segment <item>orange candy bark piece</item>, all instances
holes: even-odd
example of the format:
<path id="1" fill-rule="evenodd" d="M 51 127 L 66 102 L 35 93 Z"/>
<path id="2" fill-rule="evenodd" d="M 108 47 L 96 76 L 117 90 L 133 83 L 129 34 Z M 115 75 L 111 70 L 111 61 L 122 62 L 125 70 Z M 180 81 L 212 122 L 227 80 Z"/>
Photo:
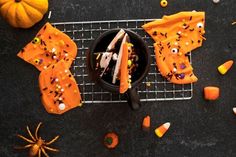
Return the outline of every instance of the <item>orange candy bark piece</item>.
<path id="1" fill-rule="evenodd" d="M 42 102 L 47 112 L 55 114 L 62 114 L 67 111 L 76 107 L 82 105 L 82 103 L 79 89 L 73 76 L 69 70 L 65 62 L 65 61 L 62 60 L 54 65 L 51 65 L 48 69 L 44 70 L 40 73 L 39 80 L 40 92 L 41 90 L 42 96 Z"/>
<path id="2" fill-rule="evenodd" d="M 186 53 L 189 52 L 197 48 L 198 47 L 202 46 L 202 40 L 205 39 L 203 36 L 205 33 L 204 26 L 205 28 L 205 13 L 203 12 L 181 12 L 176 14 L 168 16 L 163 16 L 163 18 L 152 22 L 150 22 L 142 26 L 144 29 L 154 40 L 156 42 L 162 41 L 168 38 L 175 36 L 179 46 L 185 46 L 186 50 L 185 54 Z"/>
<path id="3" fill-rule="evenodd" d="M 128 43 L 125 43 L 123 46 L 123 52 L 121 61 L 120 72 L 120 93 L 124 93 L 128 90 L 129 86 L 129 84 L 128 79 L 129 81 L 128 74 L 129 76 L 128 67 L 128 47 L 129 47 Z"/>
<path id="4" fill-rule="evenodd" d="M 193 69 L 189 61 L 188 56 L 187 56 L 183 53 L 183 49 L 176 46 L 175 46 L 169 39 L 162 42 L 154 44 L 155 51 L 156 61 L 157 66 L 162 76 L 166 78 L 171 82 L 177 84 L 186 84 L 194 82 L 195 82 L 199 79 L 193 74 Z"/>
<path id="5" fill-rule="evenodd" d="M 53 27 L 50 23 L 46 23 L 37 34 L 35 38 L 21 50 L 18 54 L 18 56 L 27 62 L 33 65 L 39 70 L 41 71 L 45 69 L 51 65 L 56 63 L 61 60 L 64 60 L 67 67 L 70 67 L 77 53 L 77 47 L 75 43 L 71 40 L 69 36 L 57 29 Z"/>
<path id="6" fill-rule="evenodd" d="M 204 27 L 205 23 L 205 12 L 181 12 L 176 14 L 168 16 L 163 16 L 163 18 L 146 24 L 142 26 L 147 33 L 153 38 L 156 43 L 154 45 L 155 49 L 155 53 L 157 66 L 161 74 L 173 83 L 178 84 L 186 84 L 195 82 L 199 79 L 193 74 L 193 69 L 190 63 L 188 56 L 186 56 L 187 53 L 201 46 L 202 46 L 202 40 L 206 38 L 202 37 L 205 33 Z"/>
<path id="7" fill-rule="evenodd" d="M 208 86 L 209 87 L 205 87 L 204 90 L 204 96 L 206 100 L 215 100 L 219 98 L 220 94 L 220 89 L 218 87 Z"/>

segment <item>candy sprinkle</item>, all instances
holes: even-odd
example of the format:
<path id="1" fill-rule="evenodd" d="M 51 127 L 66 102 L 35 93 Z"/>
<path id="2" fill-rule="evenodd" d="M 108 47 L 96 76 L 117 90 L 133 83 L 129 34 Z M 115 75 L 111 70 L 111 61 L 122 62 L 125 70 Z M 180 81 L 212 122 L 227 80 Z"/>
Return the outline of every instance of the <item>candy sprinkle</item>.
<path id="1" fill-rule="evenodd" d="M 168 122 L 155 129 L 155 134 L 160 138 L 166 133 L 170 126 L 170 123 Z"/>
<path id="2" fill-rule="evenodd" d="M 60 110 L 64 110 L 65 108 L 65 104 L 64 103 L 60 103 L 62 104 L 58 104 L 60 105 L 58 106 Z"/>
<path id="3" fill-rule="evenodd" d="M 236 107 L 235 108 L 234 106 L 233 111 L 236 116 Z"/>
<path id="4" fill-rule="evenodd" d="M 220 0 L 213 0 L 213 4 L 214 3 L 216 4 L 220 2 Z"/>
<path id="5" fill-rule="evenodd" d="M 160 4 L 162 8 L 163 7 L 167 7 L 168 3 L 168 1 L 166 0 L 161 0 Z"/>
<path id="6" fill-rule="evenodd" d="M 151 86 L 151 82 L 146 82 L 146 86 L 149 87 Z"/>

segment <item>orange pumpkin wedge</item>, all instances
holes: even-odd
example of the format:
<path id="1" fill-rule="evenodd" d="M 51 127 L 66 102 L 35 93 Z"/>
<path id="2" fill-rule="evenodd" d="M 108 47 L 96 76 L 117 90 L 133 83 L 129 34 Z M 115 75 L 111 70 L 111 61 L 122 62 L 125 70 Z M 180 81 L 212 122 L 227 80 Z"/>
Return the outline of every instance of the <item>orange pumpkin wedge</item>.
<path id="1" fill-rule="evenodd" d="M 169 40 L 170 39 L 157 43 L 154 44 L 155 50 L 156 62 L 159 72 L 160 70 L 161 75 L 168 79 L 171 82 L 177 84 L 187 84 L 195 82 L 199 79 L 193 74 L 193 69 L 189 61 L 189 59 L 187 55 L 185 55 L 183 49 L 178 47 L 173 44 L 172 45 L 171 39 Z"/>
<path id="2" fill-rule="evenodd" d="M 50 23 L 46 23 L 37 34 L 35 38 L 21 50 L 18 54 L 18 56 L 27 62 L 33 65 L 39 70 L 41 71 L 48 68 L 49 66 L 54 64 L 60 61 L 60 60 L 64 60 L 67 67 L 70 67 L 77 53 L 77 47 L 75 43 L 71 40 L 69 36 L 57 29 L 53 27 Z"/>
<path id="3" fill-rule="evenodd" d="M 176 42 L 178 42 L 178 45 L 182 47 L 183 45 L 187 51 L 183 53 L 185 53 L 189 52 L 201 46 L 202 46 L 202 40 L 205 39 L 203 36 L 205 33 L 204 26 L 205 28 L 205 13 L 203 12 L 181 12 L 176 14 L 168 16 L 163 16 L 163 18 L 152 22 L 150 22 L 142 26 L 147 33 L 153 38 L 155 42 L 159 42 L 171 37 L 176 36 Z"/>
<path id="4" fill-rule="evenodd" d="M 124 93 L 128 90 L 129 86 L 129 81 L 128 83 L 129 77 L 128 79 L 129 75 L 128 77 L 129 74 L 128 69 L 128 50 L 129 44 L 127 43 L 126 42 L 123 46 L 123 52 L 121 61 L 120 70 L 120 93 Z"/>
<path id="5" fill-rule="evenodd" d="M 82 105 L 82 103 L 79 89 L 73 76 L 69 70 L 64 60 L 63 60 L 61 61 L 60 61 L 54 65 L 52 65 L 45 70 L 43 70 L 40 74 L 39 78 L 39 82 L 40 90 L 42 94 L 42 102 L 44 106 L 48 113 L 58 114 L 62 114 L 69 110 Z"/>

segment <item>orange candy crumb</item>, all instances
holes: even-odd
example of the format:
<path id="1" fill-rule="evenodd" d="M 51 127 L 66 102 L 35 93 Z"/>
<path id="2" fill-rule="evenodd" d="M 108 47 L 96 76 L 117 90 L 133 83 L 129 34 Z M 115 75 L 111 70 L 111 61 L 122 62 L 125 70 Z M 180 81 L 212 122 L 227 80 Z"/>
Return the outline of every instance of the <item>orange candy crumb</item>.
<path id="1" fill-rule="evenodd" d="M 220 89 L 217 87 L 211 86 L 207 86 L 209 87 L 205 87 L 204 90 L 204 96 L 206 100 L 215 100 L 219 98 L 220 94 Z"/>
<path id="2" fill-rule="evenodd" d="M 150 129 L 150 125 L 151 121 L 150 123 L 151 119 L 150 121 L 150 116 L 146 116 L 143 120 L 142 127 L 144 131 L 148 131 Z"/>

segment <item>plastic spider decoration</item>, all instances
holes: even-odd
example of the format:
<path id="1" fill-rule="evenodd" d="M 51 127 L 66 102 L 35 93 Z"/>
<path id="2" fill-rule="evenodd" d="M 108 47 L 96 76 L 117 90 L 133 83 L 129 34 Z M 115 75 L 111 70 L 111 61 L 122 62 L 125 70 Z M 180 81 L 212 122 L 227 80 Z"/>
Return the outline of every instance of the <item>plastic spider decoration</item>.
<path id="1" fill-rule="evenodd" d="M 49 147 L 49 145 L 50 145 L 56 141 L 59 137 L 59 136 L 54 137 L 51 141 L 47 142 L 40 137 L 39 138 L 38 133 L 40 126 L 43 124 L 40 122 L 37 127 L 35 131 L 35 136 L 33 136 L 28 126 L 27 127 L 27 131 L 31 139 L 29 139 L 21 135 L 17 134 L 18 137 L 29 143 L 30 144 L 28 144 L 24 146 L 14 147 L 17 149 L 25 149 L 30 148 L 29 155 L 30 157 L 34 157 L 34 156 L 38 155 L 38 157 L 41 157 L 41 154 L 43 154 L 47 157 L 49 157 L 49 156 L 46 151 L 46 150 L 54 152 L 58 152 L 60 150 L 53 148 Z"/>

